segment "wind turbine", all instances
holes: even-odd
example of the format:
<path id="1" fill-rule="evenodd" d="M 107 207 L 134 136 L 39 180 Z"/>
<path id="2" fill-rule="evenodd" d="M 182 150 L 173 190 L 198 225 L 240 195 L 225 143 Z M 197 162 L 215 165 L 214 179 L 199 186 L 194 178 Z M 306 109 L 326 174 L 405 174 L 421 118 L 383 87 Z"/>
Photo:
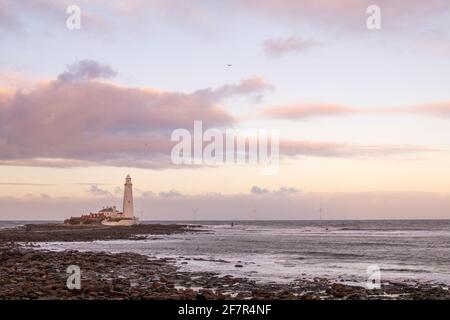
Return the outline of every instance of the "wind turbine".
<path id="1" fill-rule="evenodd" d="M 193 211 L 193 215 L 194 221 L 197 221 L 197 211 L 199 210 L 195 209 Z"/>
<path id="2" fill-rule="evenodd" d="M 257 210 L 256 209 L 256 205 L 254 205 L 253 208 L 252 212 L 253 214 L 253 220 L 256 221 Z"/>

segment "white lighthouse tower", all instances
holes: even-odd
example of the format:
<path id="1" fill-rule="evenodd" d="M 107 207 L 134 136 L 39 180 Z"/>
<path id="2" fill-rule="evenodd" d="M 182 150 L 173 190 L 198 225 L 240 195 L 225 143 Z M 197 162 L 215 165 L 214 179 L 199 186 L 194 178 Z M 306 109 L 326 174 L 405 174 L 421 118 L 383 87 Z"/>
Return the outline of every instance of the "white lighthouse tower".
<path id="1" fill-rule="evenodd" d="M 123 214 L 125 218 L 129 218 L 133 219 L 134 218 L 133 199 L 132 188 L 132 184 L 130 175 L 127 175 L 124 187 L 123 209 Z"/>
<path id="2" fill-rule="evenodd" d="M 122 213 L 116 211 L 115 207 L 111 208 L 114 214 L 107 215 L 107 218 L 102 220 L 100 224 L 111 226 L 130 226 L 139 224 L 140 222 L 138 218 L 134 216 L 133 196 L 132 189 L 132 184 L 130 175 L 127 175 L 124 186 L 123 211 Z M 106 213 L 102 212 L 103 216 Z"/>

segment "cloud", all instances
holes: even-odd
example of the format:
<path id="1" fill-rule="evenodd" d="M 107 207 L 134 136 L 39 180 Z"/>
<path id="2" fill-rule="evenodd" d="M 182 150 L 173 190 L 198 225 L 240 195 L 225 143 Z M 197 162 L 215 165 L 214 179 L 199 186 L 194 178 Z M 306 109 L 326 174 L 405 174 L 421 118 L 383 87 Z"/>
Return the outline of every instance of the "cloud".
<path id="1" fill-rule="evenodd" d="M 4 33 L 21 33 L 23 30 L 23 25 L 20 20 L 13 12 L 11 4 L 6 0 L 0 0 L 0 37 Z"/>
<path id="2" fill-rule="evenodd" d="M 36 79 L 31 75 L 21 71 L 11 69 L 4 66 L 0 66 L 0 99 L 4 99 L 8 97 L 12 98 L 15 91 L 19 88 L 22 90 L 29 90 L 33 88 L 36 83 Z"/>
<path id="3" fill-rule="evenodd" d="M 261 188 L 257 186 L 253 186 L 250 191 L 253 194 L 265 194 L 269 193 L 269 190 L 267 189 Z"/>
<path id="4" fill-rule="evenodd" d="M 64 168 L 95 166 L 97 164 L 94 162 L 74 160 L 72 159 L 45 158 L 41 158 L 19 159 L 14 158 L 12 159 L 0 159 L 0 165 L 9 166 L 18 166 L 41 167 Z"/>
<path id="5" fill-rule="evenodd" d="M 363 108 L 355 108 L 332 103 L 301 103 L 267 107 L 258 114 L 264 118 L 281 119 L 298 120 L 316 117 L 322 117 L 346 115 L 424 115 L 441 117 L 442 116 L 450 116 L 450 101 L 442 101 L 410 106 Z"/>
<path id="6" fill-rule="evenodd" d="M 404 111 L 418 114 L 426 114 L 440 117 L 441 116 L 450 117 L 450 101 L 445 101 L 447 102 L 439 102 L 427 104 L 423 104 L 403 109 L 405 110 L 400 110 L 400 112 Z M 395 110 L 392 111 L 395 112 Z"/>
<path id="7" fill-rule="evenodd" d="M 268 39 L 263 42 L 263 48 L 267 55 L 272 58 L 278 58 L 288 53 L 302 52 L 319 44 L 313 40 L 307 40 L 301 39 L 297 37 L 291 36 L 292 37 L 282 38 Z"/>
<path id="8" fill-rule="evenodd" d="M 86 80 L 97 79 L 106 79 L 115 77 L 118 73 L 109 66 L 90 59 L 86 59 L 67 66 L 67 70 L 59 75 L 58 76 L 58 81 L 65 82 L 69 82 Z"/>
<path id="9" fill-rule="evenodd" d="M 277 190 L 270 191 L 270 190 L 256 186 L 253 186 L 250 191 L 250 194 L 257 195 L 266 195 L 271 194 L 280 196 L 291 195 L 298 193 L 301 190 L 291 187 L 282 187 Z"/>
<path id="10" fill-rule="evenodd" d="M 262 116 L 270 118 L 287 119 L 301 119 L 305 118 L 326 116 L 339 115 L 345 115 L 357 113 L 358 111 L 352 108 L 336 104 L 316 103 L 311 103 L 309 104 L 297 104 L 278 106 L 271 107 L 264 109 L 261 113 Z"/>
<path id="11" fill-rule="evenodd" d="M 365 23 L 367 17 L 366 10 L 369 5 L 377 4 L 381 9 L 383 17 L 383 28 L 420 28 L 428 19 L 432 19 L 439 15 L 448 13 L 450 9 L 450 3 L 446 0 L 415 1 L 407 0 L 379 0 L 375 3 L 371 0 L 317 0 L 313 1 L 307 0 L 232 0 L 238 5 L 252 11 L 277 20 L 281 22 L 289 21 L 292 23 L 298 22 L 324 26 L 331 28 L 340 28 L 360 32 L 366 32 Z"/>
<path id="12" fill-rule="evenodd" d="M 233 96 L 244 96 L 266 92 L 271 86 L 261 78 L 256 77 L 243 80 L 236 84 L 229 84 L 214 88 L 201 89 L 191 93 L 163 91 L 151 88 L 129 88 L 95 80 L 100 77 L 108 77 L 114 74 L 114 69 L 91 60 L 84 60 L 73 65 L 56 80 L 40 83 L 29 91 L 16 90 L 12 93 L 0 91 L 0 164 L 61 167 L 105 165 L 148 167 L 166 167 L 170 161 L 170 151 L 174 144 L 170 140 L 170 133 L 176 128 L 192 128 L 194 120 L 202 120 L 204 128 L 234 125 L 235 119 L 219 105 L 226 99 Z"/>
<path id="13" fill-rule="evenodd" d="M 291 195 L 299 193 L 300 191 L 299 189 L 291 187 L 281 187 L 281 188 L 273 192 L 277 195 Z"/>
<path id="14" fill-rule="evenodd" d="M 30 183 L 12 182 L 0 182 L 0 185 L 11 186 L 54 186 L 58 184 L 40 183 Z"/>
<path id="15" fill-rule="evenodd" d="M 4 34 L 25 33 L 36 26 L 31 25 L 30 21 L 38 20 L 45 23 L 47 33 L 53 30 L 64 30 L 65 26 L 65 20 L 68 16 L 66 10 L 69 5 L 79 5 L 82 11 L 82 22 L 81 26 L 84 31 L 95 31 L 99 34 L 103 35 L 108 34 L 105 30 L 111 31 L 112 23 L 115 19 L 110 18 L 106 19 L 107 15 L 102 14 L 98 14 L 98 7 L 89 0 L 79 0 L 75 3 L 71 0 L 22 0 L 18 1 L 12 0 L 0 0 L 0 36 L 3 30 Z M 108 2 L 100 0 L 96 3 L 103 6 L 103 12 L 107 11 L 113 13 L 109 8 Z"/>
<path id="16" fill-rule="evenodd" d="M 90 0 L 78 0 L 77 3 L 83 10 L 82 28 L 93 29 L 99 34 L 109 34 L 115 27 L 125 24 L 133 29 L 136 21 L 160 20 L 175 25 L 180 24 L 184 29 L 189 28 L 202 33 L 217 28 L 217 20 L 225 16 L 233 18 L 239 10 L 247 15 L 272 19 L 281 24 L 306 23 L 314 26 L 363 32 L 367 31 L 365 23 L 367 17 L 366 10 L 369 5 L 376 4 L 382 8 L 383 20 L 383 28 L 392 28 L 423 29 L 424 23 L 440 15 L 444 16 L 450 9 L 450 3 L 446 0 L 413 1 L 409 0 L 379 0 L 375 3 L 371 0 L 243 0 L 228 0 L 225 5 L 206 1 L 172 0 L 159 1 L 137 0 L 130 1 Z M 20 18 L 29 16 L 46 21 L 47 24 L 61 24 L 61 15 L 65 16 L 65 8 L 74 2 L 69 0 L 23 0 L 19 1 L 6 0 L 0 2 L 9 4 L 3 15 L 20 26 Z M 8 27 L 12 24 L 4 24 Z"/>
<path id="17" fill-rule="evenodd" d="M 249 77 L 251 78 L 244 79 L 238 84 L 229 84 L 218 87 L 220 88 L 213 89 L 209 88 L 196 91 L 196 94 L 208 97 L 213 100 L 221 99 L 238 95 L 248 95 L 255 94 L 259 95 L 271 92 L 275 89 L 273 85 L 269 83 L 264 79 L 260 77 Z"/>
<path id="18" fill-rule="evenodd" d="M 87 192 L 95 196 L 104 197 L 109 197 L 113 196 L 112 193 L 106 190 L 100 188 L 96 185 L 91 185 Z"/>
<path id="19" fill-rule="evenodd" d="M 145 191 L 143 192 L 142 192 L 141 196 L 145 198 L 146 197 L 155 197 L 156 195 L 154 192 L 150 191 Z"/>
<path id="20" fill-rule="evenodd" d="M 179 197 L 183 195 L 178 191 L 173 189 L 167 192 L 160 192 L 159 195 L 161 197 L 167 198 L 174 197 Z"/>
<path id="21" fill-rule="evenodd" d="M 71 183 L 71 185 L 87 185 L 91 186 L 89 185 L 105 186 L 109 186 L 114 185 L 110 183 L 106 183 L 90 182 L 77 182 L 75 183 Z"/>
<path id="22" fill-rule="evenodd" d="M 157 152 L 149 146 L 148 153 L 141 154 L 140 150 L 144 146 L 136 146 L 137 150 L 131 150 L 127 153 L 119 149 L 110 149 L 111 158 L 102 158 L 103 154 L 96 154 L 94 144 L 93 149 L 92 154 L 86 156 L 97 158 L 89 161 L 55 158 L 10 159 L 0 160 L 0 165 L 11 166 L 18 166 L 41 167 L 63 168 L 105 166 L 144 168 L 163 169 L 173 167 L 169 154 L 171 150 L 172 145 L 168 144 L 166 149 Z M 281 158 L 289 158 L 301 156 L 326 157 L 350 158 L 359 157 L 374 157 L 409 154 L 419 153 L 440 152 L 441 150 L 418 146 L 398 145 L 357 145 L 345 143 L 318 141 L 284 140 L 280 140 L 280 154 Z M 132 143 L 132 136 L 129 143 Z M 165 140 L 169 140 L 168 136 Z"/>
<path id="23" fill-rule="evenodd" d="M 114 193 L 115 195 L 119 195 L 123 194 L 124 190 L 123 192 L 123 188 L 119 187 L 117 187 L 114 189 Z"/>
<path id="24" fill-rule="evenodd" d="M 182 5 L 179 0 L 152 1 L 142 0 L 136 0 L 120 5 L 121 11 L 115 11 L 124 13 L 130 17 L 134 14 L 141 14 L 148 11 L 157 12 L 167 20 L 171 18 L 178 22 L 181 20 L 186 25 L 200 26 L 204 29 L 209 28 L 219 16 L 228 15 L 236 15 L 236 11 L 245 11 L 246 15 L 259 16 L 272 19 L 283 24 L 290 23 L 304 23 L 315 26 L 324 26 L 330 28 L 338 28 L 360 32 L 366 32 L 365 22 L 367 17 L 366 10 L 369 5 L 375 4 L 381 7 L 383 16 L 383 27 L 408 28 L 419 28 L 429 19 L 433 19 L 437 15 L 444 14 L 450 10 L 450 3 L 446 0 L 413 1 L 409 0 L 379 0 L 375 3 L 371 0 L 247 0 L 228 0 L 226 6 L 220 4 L 220 8 L 208 2 L 196 1 L 183 1 Z"/>
<path id="25" fill-rule="evenodd" d="M 345 143 L 331 142 L 320 142 L 293 140 L 280 140 L 280 154 L 285 157 L 306 156 L 331 157 L 363 157 L 386 156 L 405 154 L 410 154 L 428 152 L 439 152 L 440 150 L 425 147 L 404 145 L 358 145 Z"/>
<path id="26" fill-rule="evenodd" d="M 203 127 L 231 128 L 237 120 L 221 106 L 229 97 L 262 94 L 273 90 L 273 85 L 258 77 L 244 79 L 237 83 L 202 89 L 189 93 L 159 90 L 152 88 L 131 88 L 103 82 L 97 77 L 112 76 L 112 68 L 90 60 L 82 60 L 91 62 L 74 64 L 61 80 L 48 81 L 39 83 L 29 90 L 0 91 L 0 165 L 59 167 L 115 166 L 163 169 L 172 166 L 170 155 L 174 143 L 170 139 L 171 131 L 178 128 L 191 129 L 195 120 L 203 120 Z M 409 146 L 365 146 L 326 142 L 297 141 L 281 140 L 280 145 L 281 155 L 285 157 L 303 155 L 333 157 L 374 156 L 416 152 L 433 151 L 425 148 Z M 264 109 L 262 113 L 264 117 L 295 119 L 323 116 L 361 113 L 355 109 L 334 104 L 298 104 Z M 448 102 L 424 106 L 401 108 L 393 110 L 376 110 L 363 112 L 448 114 Z"/>

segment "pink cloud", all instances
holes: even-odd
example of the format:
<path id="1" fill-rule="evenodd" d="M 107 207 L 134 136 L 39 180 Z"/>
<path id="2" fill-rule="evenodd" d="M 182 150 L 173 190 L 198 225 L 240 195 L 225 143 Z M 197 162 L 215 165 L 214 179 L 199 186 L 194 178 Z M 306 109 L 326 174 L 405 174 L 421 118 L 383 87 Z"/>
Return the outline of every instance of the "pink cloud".
<path id="1" fill-rule="evenodd" d="M 450 115 L 450 102 L 435 102 L 437 103 L 424 104 L 407 108 L 405 111 L 413 113 L 422 114 L 426 114 L 438 116 L 444 116 L 449 117 Z"/>
<path id="2" fill-rule="evenodd" d="M 301 39 L 297 37 L 291 36 L 292 37 L 282 38 L 268 39 L 263 42 L 263 48 L 268 56 L 274 58 L 278 58 L 287 53 L 301 52 L 306 50 L 319 44 L 315 40 L 307 40 Z"/>
<path id="3" fill-rule="evenodd" d="M 82 10 L 82 26 L 83 30 L 91 30 L 104 32 L 106 29 L 111 30 L 111 23 L 114 21 L 105 19 L 105 15 L 101 15 L 96 12 L 95 8 L 101 1 L 96 2 L 83 0 L 78 1 L 64 0 L 22 0 L 18 1 L 12 0 L 0 0 L 0 30 L 12 32 L 25 31 L 30 27 L 30 15 L 36 15 L 35 19 L 39 19 L 43 21 L 47 24 L 54 24 L 60 27 L 64 27 L 65 20 L 68 16 L 66 10 L 69 5 L 79 5 Z M 108 9 L 108 3 L 105 1 L 103 5 L 105 9 Z"/>
<path id="4" fill-rule="evenodd" d="M 450 3 L 446 0 L 415 1 L 407 0 L 379 0 L 375 2 L 368 0 L 317 0 L 313 1 L 307 0 L 246 0 L 236 1 L 237 5 L 243 6 L 254 11 L 281 21 L 288 19 L 292 22 L 299 21 L 306 21 L 310 23 L 316 23 L 333 27 L 335 26 L 349 28 L 357 30 L 365 31 L 365 22 L 367 17 L 366 10 L 369 5 L 377 5 L 381 8 L 383 16 L 383 25 L 390 27 L 411 27 L 410 23 L 415 22 L 414 28 L 428 18 L 438 15 L 450 10 Z"/>
<path id="5" fill-rule="evenodd" d="M 23 26 L 21 22 L 17 16 L 15 15 L 11 5 L 7 0 L 0 0 L 0 36 L 4 33 L 11 32 L 15 33 L 22 32 L 23 30 Z"/>
<path id="6" fill-rule="evenodd" d="M 220 14 L 226 13 L 233 14 L 237 10 L 245 10 L 246 14 L 256 15 L 260 14 L 281 21 L 316 23 L 329 26 L 349 27 L 365 31 L 366 11 L 367 7 L 374 4 L 381 7 L 385 23 L 392 26 L 403 26 L 410 27 L 409 22 L 419 24 L 423 20 L 445 12 L 450 9 L 450 3 L 446 0 L 413 1 L 409 0 L 379 0 L 375 2 L 370 0 L 249 0 L 230 0 L 224 5 L 220 5 Z M 184 1 L 180 4 L 177 0 L 156 1 L 140 0 L 134 0 L 118 7 L 128 14 L 142 12 L 146 9 L 158 11 L 168 17 L 175 17 L 191 24 L 201 24 L 208 27 L 217 15 L 216 7 L 207 2 L 195 1 Z"/>
<path id="7" fill-rule="evenodd" d="M 0 165 L 16 165 L 62 167 L 105 165 L 162 168 L 171 166 L 170 153 L 174 143 L 170 139 L 170 133 L 177 128 L 191 128 L 195 120 L 202 120 L 204 127 L 232 127 L 237 120 L 220 106 L 228 97 L 260 95 L 273 90 L 273 86 L 260 77 L 244 79 L 239 83 L 198 90 L 191 93 L 163 91 L 150 88 L 131 88 L 98 81 L 94 78 L 111 77 L 116 73 L 111 67 L 93 61 L 85 60 L 73 65 L 57 80 L 42 82 L 27 91 L 17 90 L 0 90 Z M 406 146 L 364 146 L 325 142 L 293 141 L 281 140 L 281 155 L 288 157 L 303 155 L 308 156 L 340 157 L 371 156 L 430 151 L 425 148 Z M 359 113 L 355 109 L 335 104 L 298 104 L 265 109 L 262 115 L 271 118 L 300 119 L 319 116 L 339 115 Z M 448 103 L 414 107 L 402 108 L 394 112 L 448 114 Z M 393 110 L 384 110 L 386 114 Z"/>
<path id="8" fill-rule="evenodd" d="M 249 95 L 253 94 L 260 95 L 274 90 L 274 86 L 261 77 L 255 77 L 244 79 L 238 84 L 228 84 L 221 86 L 217 89 L 213 89 L 209 88 L 196 91 L 196 94 L 208 96 L 212 99 L 220 99 L 232 96 L 239 95 Z"/>
<path id="9" fill-rule="evenodd" d="M 130 88 L 92 80 L 99 77 L 111 76 L 115 73 L 110 67 L 91 61 L 74 65 L 56 80 L 38 84 L 35 88 L 26 92 L 19 90 L 13 91 L 0 91 L 0 164 L 8 164 L 46 166 L 85 166 L 98 164 L 123 166 L 152 167 L 168 166 L 170 162 L 169 156 L 173 144 L 170 140 L 171 130 L 178 128 L 191 128 L 195 120 L 202 120 L 205 128 L 212 126 L 216 127 L 231 126 L 236 120 L 219 106 L 223 100 L 236 95 L 242 96 L 263 93 L 272 86 L 259 77 L 243 79 L 240 83 L 224 85 L 216 89 L 208 88 L 189 93 L 164 91 L 148 88 Z"/>
<path id="10" fill-rule="evenodd" d="M 83 7 L 83 28 L 104 32 L 107 27 L 110 32 L 112 27 L 124 18 L 130 21 L 145 21 L 149 14 L 156 14 L 170 23 L 181 24 L 201 32 L 208 31 L 217 27 L 217 18 L 226 14 L 232 17 L 238 11 L 270 18 L 283 23 L 305 23 L 323 26 L 330 28 L 343 28 L 354 31 L 365 32 L 366 11 L 367 7 L 374 4 L 381 7 L 383 16 L 383 28 L 420 28 L 424 22 L 446 13 L 450 10 L 450 3 L 446 0 L 413 1 L 409 0 L 379 0 L 375 3 L 369 0 L 230 0 L 223 3 L 212 3 L 208 1 L 148 0 L 113 1 L 105 0 L 80 0 L 75 3 Z M 65 15 L 65 9 L 74 1 L 66 0 L 24 0 L 18 1 L 0 0 L 0 27 L 7 31 L 16 30 L 21 24 L 20 14 L 33 14 L 41 16 L 46 19 L 50 18 L 49 23 L 60 23 L 61 15 Z M 97 13 L 101 7 L 102 14 Z"/>
<path id="11" fill-rule="evenodd" d="M 315 117 L 322 117 L 346 115 L 415 115 L 440 116 L 450 116 L 450 102 L 446 101 L 409 106 L 386 107 L 366 108 L 357 108 L 331 103 L 302 103 L 268 107 L 262 110 L 259 115 L 263 117 L 275 119 L 300 120 Z"/>
<path id="12" fill-rule="evenodd" d="M 288 119 L 298 119 L 314 117 L 323 116 L 340 115 L 344 115 L 351 114 L 357 112 L 355 109 L 349 107 L 343 106 L 337 104 L 317 103 L 303 103 L 301 104 L 296 104 L 279 106 L 271 107 L 267 108 L 262 111 L 262 116 L 271 118 Z"/>
<path id="13" fill-rule="evenodd" d="M 280 140 L 280 154 L 286 156 L 307 156 L 330 157 L 371 157 L 386 156 L 402 154 L 410 154 L 426 152 L 439 152 L 439 150 L 419 146 L 401 145 L 358 145 L 345 143 L 331 142 L 319 142 L 292 140 Z"/>

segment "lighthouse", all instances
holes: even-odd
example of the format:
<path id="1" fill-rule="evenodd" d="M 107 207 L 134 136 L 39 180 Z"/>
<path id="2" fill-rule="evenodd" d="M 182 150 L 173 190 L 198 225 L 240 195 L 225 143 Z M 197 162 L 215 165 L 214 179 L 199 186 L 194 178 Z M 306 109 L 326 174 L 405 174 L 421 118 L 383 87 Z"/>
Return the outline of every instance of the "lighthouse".
<path id="1" fill-rule="evenodd" d="M 133 202 L 132 185 L 131 179 L 130 175 L 127 175 L 126 180 L 124 186 L 123 210 L 123 214 L 125 218 L 134 218 Z"/>
<path id="2" fill-rule="evenodd" d="M 101 222 L 102 225 L 113 226 L 131 226 L 141 224 L 138 218 L 134 216 L 133 196 L 132 189 L 132 184 L 130 175 L 127 175 L 124 186 L 123 208 L 123 212 L 118 212 L 115 207 L 109 208 L 105 208 L 98 213 L 105 217 Z"/>

